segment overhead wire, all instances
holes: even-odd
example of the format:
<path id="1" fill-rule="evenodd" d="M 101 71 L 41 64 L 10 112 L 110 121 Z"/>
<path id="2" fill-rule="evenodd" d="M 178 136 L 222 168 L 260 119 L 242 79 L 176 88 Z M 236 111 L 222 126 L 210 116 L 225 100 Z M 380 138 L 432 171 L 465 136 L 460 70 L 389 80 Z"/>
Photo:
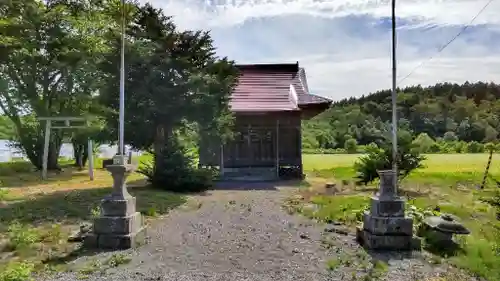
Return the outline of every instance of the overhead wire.
<path id="1" fill-rule="evenodd" d="M 478 12 L 471 20 L 468 24 L 467 24 L 453 37 L 445 44 L 438 49 L 437 53 L 431 55 L 428 59 L 423 61 L 418 65 L 414 68 L 396 84 L 399 86 L 400 82 L 401 83 L 413 74 L 417 70 L 423 66 L 434 58 L 438 55 L 451 44 L 467 30 L 474 22 L 486 9 L 494 0 L 489 0 Z"/>

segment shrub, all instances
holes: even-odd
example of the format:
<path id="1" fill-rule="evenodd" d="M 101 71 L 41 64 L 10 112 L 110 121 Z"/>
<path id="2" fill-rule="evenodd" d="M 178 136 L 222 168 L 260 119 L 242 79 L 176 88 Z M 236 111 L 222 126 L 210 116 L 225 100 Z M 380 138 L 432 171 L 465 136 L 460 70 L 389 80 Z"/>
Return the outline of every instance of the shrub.
<path id="1" fill-rule="evenodd" d="M 468 143 L 466 148 L 467 152 L 472 153 L 480 153 L 484 152 L 484 145 L 478 142 L 474 141 Z"/>
<path id="2" fill-rule="evenodd" d="M 429 136 L 425 133 L 420 133 L 413 141 L 413 145 L 416 147 L 414 148 L 420 152 L 418 153 L 421 153 L 436 152 L 431 150 L 435 145 L 435 141 Z M 434 149 L 435 151 L 435 146 Z"/>
<path id="3" fill-rule="evenodd" d="M 496 149 L 496 147 L 494 143 L 490 142 L 488 144 L 487 142 L 484 146 L 484 150 L 488 152 L 493 151 L 497 150 Z"/>
<path id="4" fill-rule="evenodd" d="M 357 152 L 357 143 L 356 139 L 350 138 L 346 140 L 344 144 L 344 148 L 348 154 L 353 154 Z"/>
<path id="5" fill-rule="evenodd" d="M 196 164 L 195 157 L 185 145 L 181 144 L 179 140 L 175 137 L 171 137 L 167 141 L 160 154 L 161 155 L 154 154 L 154 158 L 153 162 L 143 162 L 143 166 L 139 168 L 138 172 L 146 176 L 153 187 L 160 189 L 176 192 L 196 192 L 205 190 L 211 187 L 215 176 L 213 171 L 205 168 L 196 168 Z"/>
<path id="6" fill-rule="evenodd" d="M 386 170 L 392 168 L 392 142 L 390 138 L 386 136 L 379 144 L 379 148 L 367 146 L 367 154 L 354 163 L 354 168 L 357 174 L 358 184 L 367 184 L 380 177 L 379 176 L 377 170 Z M 406 131 L 400 131 L 398 135 L 398 154 L 397 161 L 399 176 L 403 178 L 416 169 L 422 167 L 421 162 L 426 158 L 420 155 L 420 152 L 416 149 L 412 143 L 412 138 L 410 133 Z"/>
<path id="7" fill-rule="evenodd" d="M 457 153 L 462 153 L 467 151 L 467 143 L 462 141 L 459 141 L 455 143 L 454 151 Z"/>

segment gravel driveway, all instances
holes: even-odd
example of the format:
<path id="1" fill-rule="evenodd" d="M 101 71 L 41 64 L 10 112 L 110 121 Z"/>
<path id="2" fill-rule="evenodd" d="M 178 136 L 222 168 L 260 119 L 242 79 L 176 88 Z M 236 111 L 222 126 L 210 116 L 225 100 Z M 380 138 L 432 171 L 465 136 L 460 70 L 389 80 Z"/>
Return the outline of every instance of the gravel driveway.
<path id="1" fill-rule="evenodd" d="M 187 206 L 174 210 L 167 216 L 153 222 L 148 229 L 150 239 L 149 243 L 137 249 L 122 252 L 131 257 L 131 261 L 116 268 L 109 269 L 104 273 L 92 273 L 85 280 L 163 280 L 182 281 L 229 280 L 233 281 L 246 280 L 264 281 L 305 280 L 378 280 L 376 279 L 361 279 L 367 272 L 366 262 L 363 268 L 363 260 L 371 260 L 370 256 L 357 246 L 352 235 L 343 235 L 324 231 L 325 226 L 317 225 L 303 217 L 286 213 L 281 207 L 283 200 L 293 192 L 294 188 L 267 186 L 258 186 L 260 190 L 250 190 L 254 185 L 242 186 L 237 190 L 232 189 L 211 191 L 206 196 L 195 196 Z M 415 254 L 410 258 L 385 254 L 381 254 L 377 258 L 387 260 L 391 259 L 382 280 L 412 281 L 421 280 L 447 270 L 443 265 L 433 267 Z M 55 277 L 49 280 L 81 280 L 79 272 L 68 272 Z M 92 259 L 109 259 L 110 252 L 91 257 L 85 257 L 75 261 L 78 266 L 87 263 Z M 343 264 L 335 268 L 327 269 L 327 261 L 332 259 L 343 260 Z"/>

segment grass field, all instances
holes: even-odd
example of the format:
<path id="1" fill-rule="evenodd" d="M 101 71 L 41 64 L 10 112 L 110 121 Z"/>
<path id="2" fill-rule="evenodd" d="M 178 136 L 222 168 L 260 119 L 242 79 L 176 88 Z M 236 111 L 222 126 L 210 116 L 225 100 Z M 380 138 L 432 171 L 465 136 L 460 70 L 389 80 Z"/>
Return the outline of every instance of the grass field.
<path id="1" fill-rule="evenodd" d="M 400 183 L 400 193 L 406 196 L 409 204 L 413 205 L 422 211 L 427 210 L 433 210 L 438 206 L 442 213 L 450 213 L 458 216 L 471 231 L 473 233 L 461 241 L 462 250 L 451 253 L 434 253 L 450 262 L 488 280 L 500 280 L 500 258 L 498 248 L 500 223 L 496 218 L 495 210 L 480 199 L 490 197 L 496 187 L 490 180 L 484 190 L 477 190 L 482 180 L 488 159 L 488 154 L 443 154 L 441 155 L 426 155 L 427 159 L 424 163 L 425 167 L 416 171 Z M 357 224 L 356 215 L 365 208 L 368 202 L 368 197 L 378 190 L 376 184 L 366 187 L 353 185 L 355 173 L 353 169 L 353 164 L 360 155 L 304 155 L 304 162 L 305 171 L 309 175 L 308 180 L 311 186 L 304 197 L 307 201 L 311 201 L 320 207 L 317 212 L 305 214 L 320 220 L 340 220 L 351 226 Z M 491 176 L 500 180 L 500 155 L 493 155 L 490 171 Z M 322 195 L 321 188 L 325 182 L 333 182 L 337 184 L 338 194 L 334 196 Z"/>
<path id="2" fill-rule="evenodd" d="M 60 173 L 50 173 L 47 181 L 41 181 L 39 172 L 33 172 L 32 167 L 27 162 L 0 163 L 0 281 L 22 280 L 32 270 L 50 270 L 58 268 L 79 254 L 74 244 L 66 243 L 68 235 L 79 227 L 80 223 L 89 221 L 95 216 L 99 201 L 105 195 L 110 192 L 111 178 L 107 171 L 96 168 L 94 181 L 90 181 L 86 171 L 79 171 L 65 163 L 65 170 Z M 493 208 L 478 200 L 492 192 L 491 183 L 484 192 L 474 188 L 481 182 L 488 155 L 484 154 L 448 154 L 446 155 L 429 155 L 425 163 L 426 167 L 417 171 L 401 183 L 401 192 L 408 197 L 409 203 L 423 209 L 439 206 L 443 212 L 448 212 L 459 216 L 472 231 L 472 235 L 463 240 L 464 251 L 445 259 L 455 264 L 490 280 L 500 280 L 500 257 L 496 255 L 492 247 L 495 240 L 493 234 L 498 226 Z M 356 222 L 352 217 L 368 203 L 367 197 L 376 191 L 376 186 L 362 187 L 355 186 L 352 179 L 355 174 L 352 165 L 359 155 L 304 155 L 304 169 L 308 175 L 307 180 L 311 189 L 320 188 L 327 182 L 338 182 L 339 195 L 329 196 L 318 194 L 307 198 L 320 206 L 319 212 L 312 214 L 318 219 L 344 219 L 347 224 Z M 137 196 L 138 208 L 146 217 L 151 218 L 167 213 L 171 209 L 185 203 L 185 196 L 153 190 L 145 186 L 146 183 L 140 174 L 132 174 L 128 180 L 131 193 Z M 500 179 L 500 155 L 494 155 L 491 170 L 493 176 Z M 98 159 L 95 167 L 100 167 L 103 163 Z M 21 279 L 9 278 L 15 275 Z"/>

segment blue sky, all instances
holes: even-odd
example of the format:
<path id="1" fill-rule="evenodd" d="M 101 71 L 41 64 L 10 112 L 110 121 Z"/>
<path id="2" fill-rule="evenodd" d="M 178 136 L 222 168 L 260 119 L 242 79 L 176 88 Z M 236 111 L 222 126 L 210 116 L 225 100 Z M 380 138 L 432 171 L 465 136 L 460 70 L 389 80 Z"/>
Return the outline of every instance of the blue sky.
<path id="1" fill-rule="evenodd" d="M 183 29 L 211 29 L 220 56 L 227 56 L 239 63 L 281 63 L 298 61 L 306 70 L 310 87 L 313 93 L 337 100 L 352 96 L 360 96 L 377 90 L 391 88 L 391 66 L 390 62 L 391 42 L 390 1 L 385 0 L 149 0 L 156 7 L 163 8 L 166 14 L 174 16 L 174 21 Z M 415 84 L 430 85 L 441 82 L 489 81 L 500 82 L 500 1 L 494 0 L 489 6 L 461 36 L 442 52 L 403 81 L 400 86 Z M 482 8 L 489 0 L 397 0 L 398 30 L 398 81 L 423 61 L 436 54 L 438 49 L 457 34 Z"/>

